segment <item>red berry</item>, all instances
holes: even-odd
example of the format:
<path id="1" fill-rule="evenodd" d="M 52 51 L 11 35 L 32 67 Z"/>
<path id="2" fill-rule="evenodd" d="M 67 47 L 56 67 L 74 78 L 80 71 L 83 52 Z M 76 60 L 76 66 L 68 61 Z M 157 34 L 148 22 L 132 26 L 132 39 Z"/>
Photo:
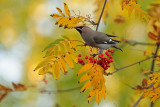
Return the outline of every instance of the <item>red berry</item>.
<path id="1" fill-rule="evenodd" d="M 85 62 L 82 62 L 82 65 L 85 65 Z"/>
<path id="2" fill-rule="evenodd" d="M 112 50 L 109 52 L 114 53 L 114 51 Z"/>
<path id="3" fill-rule="evenodd" d="M 85 59 L 88 59 L 88 56 L 86 56 Z"/>
<path id="4" fill-rule="evenodd" d="M 101 54 L 101 57 L 103 57 L 103 54 Z"/>
<path id="5" fill-rule="evenodd" d="M 101 55 L 97 56 L 100 58 L 101 58 Z"/>
<path id="6" fill-rule="evenodd" d="M 90 60 L 92 60 L 91 56 L 89 59 Z"/>
<path id="7" fill-rule="evenodd" d="M 112 56 L 110 54 L 109 58 L 112 59 Z"/>
<path id="8" fill-rule="evenodd" d="M 106 55 L 108 55 L 108 52 L 105 52 Z"/>
<path id="9" fill-rule="evenodd" d="M 110 48 L 109 50 L 108 48 L 108 52 L 111 52 Z"/>
<path id="10" fill-rule="evenodd" d="M 81 54 L 79 54 L 78 57 L 81 57 Z"/>
<path id="11" fill-rule="evenodd" d="M 107 67 L 110 67 L 110 65 L 107 65 Z"/>

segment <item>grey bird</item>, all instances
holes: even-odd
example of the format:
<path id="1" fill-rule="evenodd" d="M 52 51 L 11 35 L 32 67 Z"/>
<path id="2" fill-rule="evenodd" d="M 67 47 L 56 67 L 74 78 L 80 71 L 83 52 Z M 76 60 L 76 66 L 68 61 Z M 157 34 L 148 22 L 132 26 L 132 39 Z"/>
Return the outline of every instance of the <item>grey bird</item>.
<path id="1" fill-rule="evenodd" d="M 86 26 L 77 26 L 79 27 L 74 27 L 80 34 L 82 38 L 85 42 L 87 45 L 94 47 L 99 48 L 99 50 L 98 54 L 104 53 L 103 52 L 104 49 L 110 49 L 108 48 L 113 47 L 122 51 L 122 49 L 115 44 L 120 42 L 120 41 L 109 38 L 112 37 L 117 37 L 112 35 L 111 35 L 103 33 L 104 32 L 100 32 L 92 30 L 90 27 Z"/>

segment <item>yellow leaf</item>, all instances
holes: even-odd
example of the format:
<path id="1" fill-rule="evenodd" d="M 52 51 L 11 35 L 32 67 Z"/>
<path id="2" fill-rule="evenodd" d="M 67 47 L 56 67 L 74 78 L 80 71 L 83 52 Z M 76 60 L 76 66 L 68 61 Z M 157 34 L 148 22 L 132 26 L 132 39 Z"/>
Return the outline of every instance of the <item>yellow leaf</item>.
<path id="1" fill-rule="evenodd" d="M 91 78 L 90 77 L 87 72 L 86 74 L 81 77 L 78 82 L 80 83 L 85 81 Z"/>
<path id="2" fill-rule="evenodd" d="M 46 72 L 47 71 L 43 68 L 41 68 L 38 73 L 40 75 L 44 75 Z"/>
<path id="3" fill-rule="evenodd" d="M 89 64 L 85 64 L 78 72 L 77 75 L 79 75 L 89 69 L 93 66 L 93 63 L 87 63 Z"/>
<path id="4" fill-rule="evenodd" d="M 88 103 L 92 100 L 94 96 L 96 91 L 92 88 L 93 89 L 89 92 L 88 97 Z"/>
<path id="5" fill-rule="evenodd" d="M 98 89 L 97 91 L 96 89 L 96 93 L 95 98 L 97 103 L 99 104 L 101 101 L 101 94 Z"/>
<path id="6" fill-rule="evenodd" d="M 59 60 L 61 63 L 65 73 L 68 71 L 67 68 L 67 67 L 63 58 L 62 56 Z"/>
<path id="7" fill-rule="evenodd" d="M 64 45 L 65 45 L 62 41 L 59 45 L 59 49 L 62 53 L 63 56 L 64 54 L 65 56 L 66 52 Z"/>
<path id="8" fill-rule="evenodd" d="M 55 24 L 57 25 L 58 24 L 65 18 L 62 17 L 58 19 Z"/>
<path id="9" fill-rule="evenodd" d="M 58 61 L 57 61 L 60 68 L 63 74 L 64 73 L 65 75 L 65 71 L 62 64 L 60 60 L 58 58 Z"/>
<path id="10" fill-rule="evenodd" d="M 81 92 L 85 92 L 87 90 L 91 87 L 92 87 L 92 83 L 93 82 L 89 81 L 82 87 Z"/>
<path id="11" fill-rule="evenodd" d="M 48 57 L 39 64 L 37 66 L 34 70 L 35 71 L 42 67 L 46 66 L 47 64 L 55 60 L 56 60 L 55 57 L 56 56 L 51 56 L 49 57 Z"/>
<path id="12" fill-rule="evenodd" d="M 73 51 L 70 51 L 70 55 L 74 62 L 77 63 L 78 63 L 78 59 Z"/>
<path id="13" fill-rule="evenodd" d="M 66 15 L 69 16 L 70 16 L 70 12 L 68 7 L 66 3 L 64 3 L 64 7 Z"/>
<path id="14" fill-rule="evenodd" d="M 70 52 L 71 50 L 71 48 L 70 41 L 65 41 L 64 45 L 65 43 L 65 48 L 66 52 Z"/>
<path id="15" fill-rule="evenodd" d="M 58 18 L 63 17 L 57 14 L 52 14 L 51 16 L 54 18 Z"/>
<path id="16" fill-rule="evenodd" d="M 54 71 L 53 69 L 53 75 L 56 80 L 58 80 L 60 75 L 60 72 L 59 65 L 56 61 L 53 66 Z"/>
<path id="17" fill-rule="evenodd" d="M 61 9 L 59 8 L 57 8 L 58 12 L 64 17 L 66 16 L 63 14 Z"/>
<path id="18" fill-rule="evenodd" d="M 70 68 L 74 68 L 74 65 L 71 58 L 70 57 L 68 53 L 67 53 L 64 58 L 64 59 L 69 66 Z"/>

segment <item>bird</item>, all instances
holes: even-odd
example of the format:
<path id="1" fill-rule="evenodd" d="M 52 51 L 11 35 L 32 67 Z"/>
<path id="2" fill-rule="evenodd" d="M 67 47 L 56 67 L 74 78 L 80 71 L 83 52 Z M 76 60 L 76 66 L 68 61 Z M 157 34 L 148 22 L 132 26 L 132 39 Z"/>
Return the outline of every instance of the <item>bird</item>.
<path id="1" fill-rule="evenodd" d="M 110 38 L 115 37 L 117 37 L 112 35 L 111 35 L 103 33 L 104 32 L 95 31 L 90 28 L 91 27 L 85 26 L 76 26 L 78 27 L 74 27 L 80 34 L 83 40 L 85 41 L 86 45 L 88 45 L 92 47 L 99 48 L 98 53 L 98 54 L 102 54 L 104 49 L 110 49 L 108 48 L 113 47 L 122 51 L 122 49 L 116 45 L 116 43 L 120 43 L 120 41 L 112 39 Z"/>

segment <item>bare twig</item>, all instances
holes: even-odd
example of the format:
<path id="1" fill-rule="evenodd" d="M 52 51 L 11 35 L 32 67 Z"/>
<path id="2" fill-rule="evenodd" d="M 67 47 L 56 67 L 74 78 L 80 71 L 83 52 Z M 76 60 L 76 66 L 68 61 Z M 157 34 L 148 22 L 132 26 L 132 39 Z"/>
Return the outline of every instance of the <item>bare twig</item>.
<path id="1" fill-rule="evenodd" d="M 156 56 L 152 56 L 142 60 L 129 65 L 115 70 L 114 72 L 110 73 L 106 74 L 108 75 L 111 75 L 119 71 L 127 68 L 133 66 L 137 64 L 139 64 L 154 57 L 158 57 L 157 54 Z"/>
<path id="2" fill-rule="evenodd" d="M 74 88 L 63 90 L 55 90 L 57 91 L 45 90 L 41 91 L 41 93 L 59 93 L 68 92 L 80 89 L 81 88 L 83 87 L 81 86 L 79 87 Z"/>
<path id="3" fill-rule="evenodd" d="M 154 71 L 155 59 L 157 56 L 158 51 L 159 47 L 160 44 L 157 44 L 157 47 L 155 52 L 153 56 L 154 56 L 152 62 L 151 69 L 151 73 L 155 72 Z"/>
<path id="4" fill-rule="evenodd" d="M 132 107 L 136 107 L 139 103 L 143 97 L 143 93 L 140 97 Z"/>
<path id="5" fill-rule="evenodd" d="M 97 25 L 96 30 L 97 31 L 102 17 L 104 11 L 107 1 L 108 0 L 105 0 L 102 11 L 101 12 Z"/>
<path id="6" fill-rule="evenodd" d="M 153 56 L 154 56 L 152 61 L 151 68 L 151 73 L 155 72 L 154 71 L 155 59 L 157 55 L 159 48 L 159 46 L 160 44 L 157 44 L 157 47 L 155 52 Z M 150 107 L 154 107 L 154 103 L 152 101 Z"/>
<path id="7" fill-rule="evenodd" d="M 123 40 L 121 41 L 125 41 L 123 42 L 133 46 L 138 45 L 144 45 L 149 46 L 147 45 L 154 46 L 157 44 L 153 43 L 140 42 L 132 40 Z"/>

